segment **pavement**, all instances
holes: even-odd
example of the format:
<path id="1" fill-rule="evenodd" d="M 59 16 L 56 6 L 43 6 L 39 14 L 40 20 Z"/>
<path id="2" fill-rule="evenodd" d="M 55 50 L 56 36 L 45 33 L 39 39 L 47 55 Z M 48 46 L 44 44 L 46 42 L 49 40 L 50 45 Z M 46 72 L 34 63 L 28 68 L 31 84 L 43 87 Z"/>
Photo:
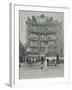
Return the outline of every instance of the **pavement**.
<path id="1" fill-rule="evenodd" d="M 59 77 L 63 77 L 64 75 L 64 64 L 58 64 L 57 66 L 51 65 L 52 66 L 47 66 L 47 69 L 45 70 L 41 70 L 41 65 L 37 64 L 33 65 L 35 64 L 31 65 L 26 64 L 28 65 L 24 64 L 26 65 L 24 65 L 23 63 L 23 66 L 19 68 L 19 79 L 25 79 L 38 78 L 50 78 Z"/>

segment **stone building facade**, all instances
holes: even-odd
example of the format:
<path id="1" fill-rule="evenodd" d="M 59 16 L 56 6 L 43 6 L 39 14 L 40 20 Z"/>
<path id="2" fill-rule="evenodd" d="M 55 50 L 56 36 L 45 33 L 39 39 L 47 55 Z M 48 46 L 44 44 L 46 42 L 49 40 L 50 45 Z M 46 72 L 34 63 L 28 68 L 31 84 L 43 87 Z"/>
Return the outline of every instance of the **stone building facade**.
<path id="1" fill-rule="evenodd" d="M 38 61 L 41 55 L 42 57 L 42 55 L 47 57 L 51 57 L 59 55 L 59 56 L 63 56 L 63 42 L 61 40 L 63 39 L 62 35 L 63 36 L 62 34 L 64 34 L 60 31 L 63 31 L 63 27 L 62 27 L 61 23 L 56 20 L 53 19 L 53 17 L 49 17 L 42 15 L 40 16 L 38 16 L 34 17 L 36 16 L 28 17 L 28 18 L 26 22 L 26 32 L 27 30 L 26 39 L 26 43 L 27 49 L 28 59 L 33 58 L 31 57 L 35 57 Z M 61 34 L 61 38 L 60 36 Z"/>

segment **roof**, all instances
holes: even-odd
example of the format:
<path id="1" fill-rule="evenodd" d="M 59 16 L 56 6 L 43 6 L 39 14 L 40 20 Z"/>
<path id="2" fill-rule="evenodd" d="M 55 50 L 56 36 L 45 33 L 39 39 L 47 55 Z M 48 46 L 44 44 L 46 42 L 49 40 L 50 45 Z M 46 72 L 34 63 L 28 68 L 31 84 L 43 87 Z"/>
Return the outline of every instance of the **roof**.
<path id="1" fill-rule="evenodd" d="M 28 17 L 27 21 L 26 22 L 26 23 L 36 25 L 43 25 L 54 24 L 58 24 L 59 23 L 58 20 L 54 20 L 53 17 L 50 17 L 42 15 L 40 16 L 36 16 Z"/>

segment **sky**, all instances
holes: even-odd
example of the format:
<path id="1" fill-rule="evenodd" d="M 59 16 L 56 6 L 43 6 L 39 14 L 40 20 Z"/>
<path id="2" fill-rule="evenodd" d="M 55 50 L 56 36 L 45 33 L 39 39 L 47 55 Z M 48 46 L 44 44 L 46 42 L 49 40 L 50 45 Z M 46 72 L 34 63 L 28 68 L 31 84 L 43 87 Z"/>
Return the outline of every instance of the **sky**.
<path id="1" fill-rule="evenodd" d="M 25 20 L 26 22 L 28 15 L 29 17 L 36 16 L 41 16 L 39 15 L 44 14 L 44 16 L 53 17 L 53 19 L 60 21 L 58 22 L 64 21 L 64 13 L 62 12 L 48 12 L 40 11 L 42 12 L 38 11 L 40 12 L 36 11 L 28 11 L 20 10 L 19 13 L 19 21 L 20 19 L 19 24 L 19 28 L 20 36 L 20 40 L 24 46 L 26 42 L 25 36 L 26 38 L 26 29 Z"/>

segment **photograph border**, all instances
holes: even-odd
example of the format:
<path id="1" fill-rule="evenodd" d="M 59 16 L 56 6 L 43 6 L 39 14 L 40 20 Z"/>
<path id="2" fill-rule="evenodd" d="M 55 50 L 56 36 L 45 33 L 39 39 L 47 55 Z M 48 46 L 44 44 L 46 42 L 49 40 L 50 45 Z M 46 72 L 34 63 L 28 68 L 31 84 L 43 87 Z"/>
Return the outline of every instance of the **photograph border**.
<path id="1" fill-rule="evenodd" d="M 47 11 L 52 10 L 57 12 L 57 11 L 61 12 L 59 11 L 60 9 L 62 13 L 62 9 L 65 14 L 64 23 L 65 21 L 64 29 L 65 35 L 65 39 L 64 44 L 67 44 L 68 42 L 68 37 L 69 37 L 67 29 L 68 27 L 69 18 L 68 20 L 69 12 L 69 8 L 67 7 L 54 7 L 50 6 L 52 7 L 48 6 L 50 7 L 46 6 L 43 6 L 31 5 L 15 4 L 10 3 L 9 5 L 10 7 L 9 6 L 9 11 L 10 15 L 9 13 L 10 25 L 9 27 L 10 31 L 10 35 L 9 33 L 10 37 L 10 62 L 9 66 L 10 64 L 9 77 L 10 75 L 9 80 L 9 82 L 11 87 L 16 86 L 21 86 L 30 85 L 28 86 L 33 85 L 29 82 L 31 82 L 35 85 L 36 84 L 40 84 L 40 82 L 47 82 L 45 84 L 49 83 L 49 84 L 64 83 L 69 83 L 70 81 L 70 68 L 69 68 L 70 66 L 68 58 L 69 60 L 69 49 L 70 51 L 69 46 L 70 45 L 65 46 L 65 50 L 64 52 L 66 55 L 65 54 L 65 59 L 63 60 L 66 60 L 67 64 L 67 68 L 66 68 L 66 64 L 64 64 L 66 69 L 65 71 L 66 75 L 67 73 L 66 78 L 64 74 L 64 76 L 65 78 L 59 78 L 61 79 L 57 78 L 53 78 L 39 79 L 35 79 L 23 80 L 19 80 L 18 76 L 19 76 L 18 72 L 19 73 L 18 69 L 19 71 L 19 57 L 18 59 L 19 52 L 18 54 L 19 40 L 18 42 L 19 34 L 18 36 L 19 32 L 19 27 L 16 27 L 19 25 L 18 14 L 19 16 L 18 11 L 19 10 L 31 10 L 29 9 L 34 10 L 39 10 L 41 8 Z M 66 52 L 66 48 L 67 50 L 68 52 Z M 68 56 L 66 56 L 67 54 Z M 41 83 L 43 84 L 45 83 Z"/>

